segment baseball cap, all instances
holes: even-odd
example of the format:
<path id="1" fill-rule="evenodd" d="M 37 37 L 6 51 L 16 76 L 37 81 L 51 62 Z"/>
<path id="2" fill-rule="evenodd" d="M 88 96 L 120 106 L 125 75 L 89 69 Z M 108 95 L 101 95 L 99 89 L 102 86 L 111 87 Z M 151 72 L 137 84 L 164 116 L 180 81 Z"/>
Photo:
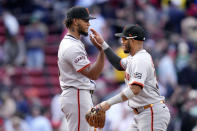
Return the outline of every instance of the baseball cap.
<path id="1" fill-rule="evenodd" d="M 145 41 L 145 32 L 143 28 L 137 25 L 129 24 L 125 26 L 122 32 L 123 33 L 116 33 L 115 36 L 119 37 L 123 37 L 127 39 L 132 38 L 136 40 Z"/>
<path id="2" fill-rule="evenodd" d="M 89 11 L 88 8 L 77 6 L 70 8 L 67 13 L 67 19 L 70 19 L 77 18 L 89 20 L 92 19 L 96 19 L 96 18 L 89 15 Z"/>

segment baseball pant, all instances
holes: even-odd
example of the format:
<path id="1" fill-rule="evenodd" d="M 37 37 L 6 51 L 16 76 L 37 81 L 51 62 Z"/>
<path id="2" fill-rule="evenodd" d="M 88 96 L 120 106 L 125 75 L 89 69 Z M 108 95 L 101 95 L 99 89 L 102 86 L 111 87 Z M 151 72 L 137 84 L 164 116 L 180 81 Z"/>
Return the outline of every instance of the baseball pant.
<path id="1" fill-rule="evenodd" d="M 91 95 L 89 90 L 81 90 L 74 88 L 68 88 L 63 91 L 60 97 L 61 104 L 61 108 L 67 120 L 68 126 L 68 131 L 94 131 L 94 128 L 89 126 L 87 122 L 86 123 L 85 115 L 89 109 L 93 106 Z"/>
<path id="2" fill-rule="evenodd" d="M 134 123 L 129 127 L 128 131 L 166 131 L 167 129 L 168 124 L 170 120 L 170 113 L 168 108 L 165 104 L 161 103 L 156 103 L 151 107 L 146 109 L 140 113 L 134 116 Z"/>

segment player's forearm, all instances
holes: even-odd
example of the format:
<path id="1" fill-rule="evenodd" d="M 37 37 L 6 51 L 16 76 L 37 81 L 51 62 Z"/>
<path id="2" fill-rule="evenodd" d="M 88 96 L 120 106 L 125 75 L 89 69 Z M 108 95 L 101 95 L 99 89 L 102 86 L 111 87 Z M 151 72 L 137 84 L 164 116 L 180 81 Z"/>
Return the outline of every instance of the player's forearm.
<path id="1" fill-rule="evenodd" d="M 107 58 L 109 61 L 113 66 L 115 68 L 120 71 L 124 71 L 124 70 L 121 66 L 120 64 L 121 58 L 115 54 L 111 48 L 107 45 L 108 44 L 104 42 L 103 45 L 105 46 L 102 47 L 107 57 Z"/>
<path id="2" fill-rule="evenodd" d="M 113 97 L 108 100 L 107 101 L 110 106 L 111 106 L 115 104 L 123 102 L 135 96 L 135 95 L 131 89 L 127 87 L 128 88 L 125 88 L 122 92 L 117 95 Z"/>
<path id="3" fill-rule="evenodd" d="M 104 65 L 104 57 L 105 55 L 103 51 L 100 51 L 99 53 L 96 61 L 91 67 L 92 76 L 94 80 L 98 79 L 98 78 L 100 75 L 103 69 Z"/>

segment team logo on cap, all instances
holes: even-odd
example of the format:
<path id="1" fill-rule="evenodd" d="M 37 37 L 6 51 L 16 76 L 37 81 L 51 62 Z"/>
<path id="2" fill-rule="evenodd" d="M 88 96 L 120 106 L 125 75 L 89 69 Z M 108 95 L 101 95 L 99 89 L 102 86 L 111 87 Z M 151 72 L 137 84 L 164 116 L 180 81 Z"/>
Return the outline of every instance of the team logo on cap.
<path id="1" fill-rule="evenodd" d="M 89 11 L 87 7 L 86 10 L 89 15 Z"/>

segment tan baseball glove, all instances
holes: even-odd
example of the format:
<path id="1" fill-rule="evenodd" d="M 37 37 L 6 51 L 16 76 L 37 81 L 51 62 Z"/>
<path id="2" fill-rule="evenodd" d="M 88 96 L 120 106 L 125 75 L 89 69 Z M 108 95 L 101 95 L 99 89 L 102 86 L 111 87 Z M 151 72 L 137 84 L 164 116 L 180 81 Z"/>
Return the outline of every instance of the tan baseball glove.
<path id="1" fill-rule="evenodd" d="M 85 118 L 86 116 L 86 121 L 88 122 L 90 126 L 92 126 L 96 128 L 103 128 L 105 124 L 105 116 L 106 118 L 105 114 L 105 110 L 104 112 L 101 107 L 99 106 L 101 105 L 97 105 L 97 106 L 91 108 L 91 110 L 87 112 Z"/>

